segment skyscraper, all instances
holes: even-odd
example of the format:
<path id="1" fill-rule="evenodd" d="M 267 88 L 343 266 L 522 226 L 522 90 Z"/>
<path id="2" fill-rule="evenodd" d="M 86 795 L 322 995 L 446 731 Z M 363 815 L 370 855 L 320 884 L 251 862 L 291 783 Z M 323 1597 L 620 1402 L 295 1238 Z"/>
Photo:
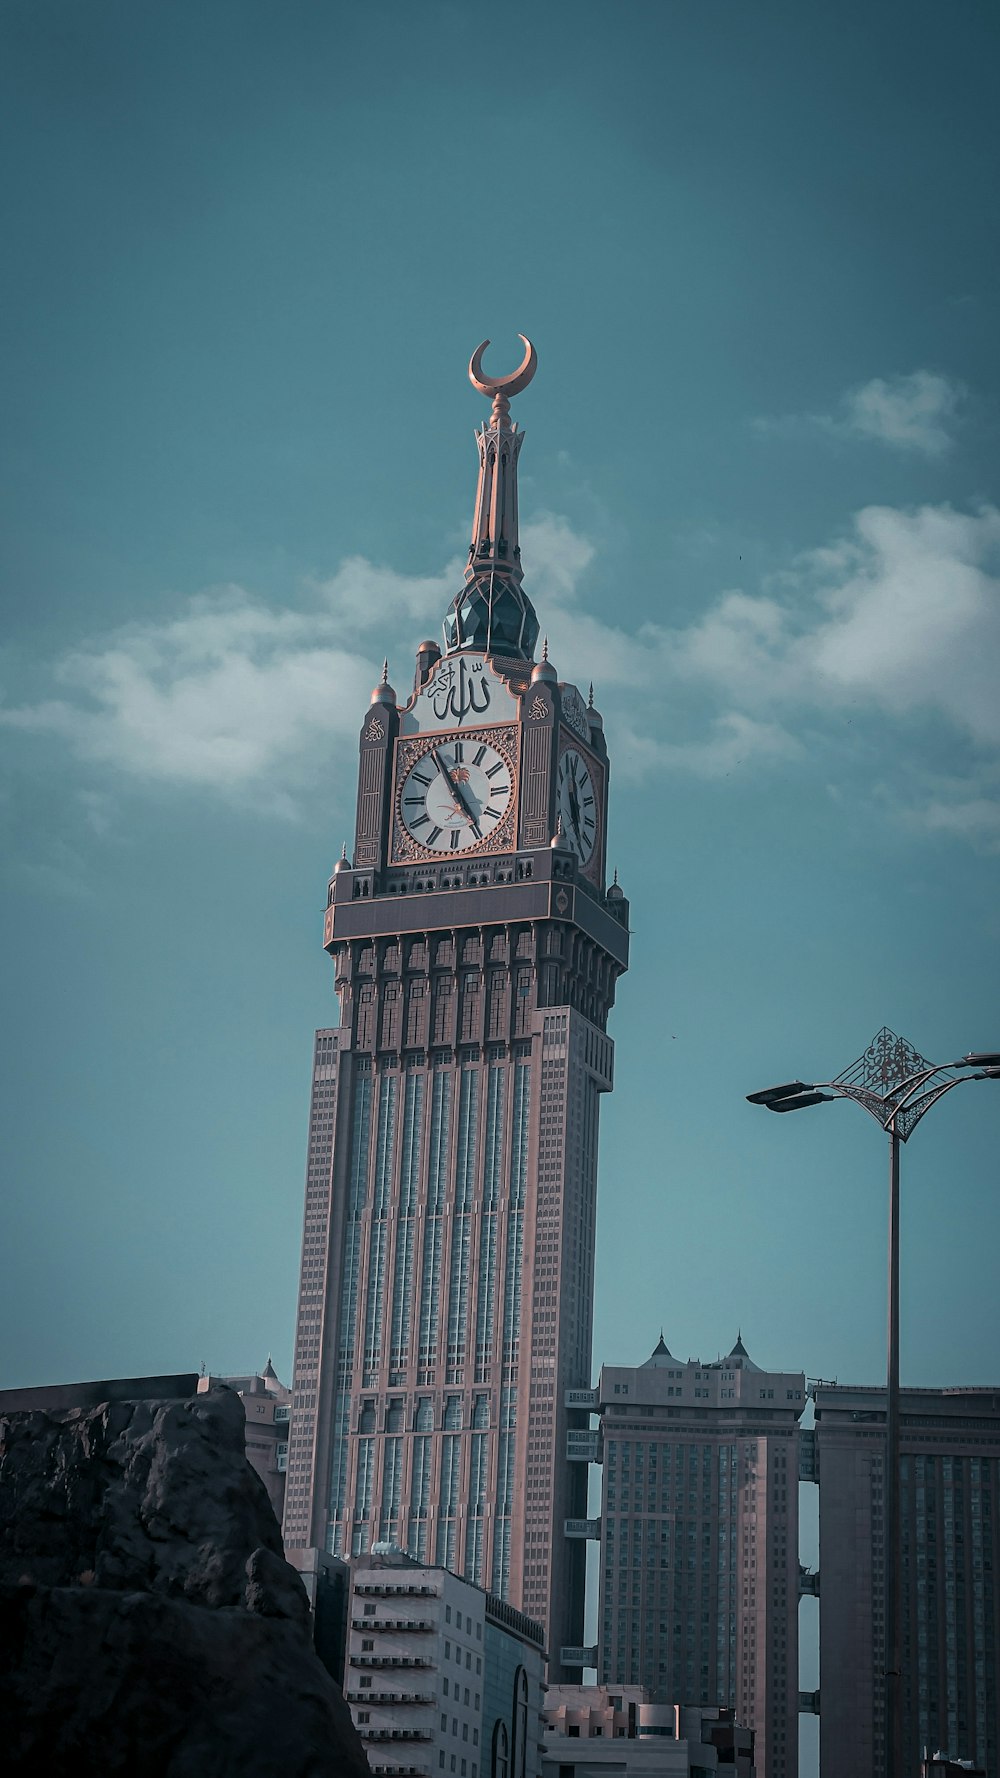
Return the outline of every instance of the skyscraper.
<path id="1" fill-rule="evenodd" d="M 755 1731 L 755 1766 L 769 1778 L 795 1778 L 798 1754 L 798 1422 L 806 1403 L 804 1373 L 770 1373 L 755 1365 L 739 1338 L 728 1356 L 708 1363 L 675 1359 L 661 1339 L 649 1360 L 637 1367 L 603 1366 L 593 1404 L 601 1416 L 603 1468 L 598 1669 L 602 1685 L 640 1684 L 656 1702 L 731 1706 L 739 1723 Z"/>
<path id="2" fill-rule="evenodd" d="M 902 1393 L 900 1481 L 903 1618 L 902 1672 L 905 1770 L 915 1772 L 925 1747 L 996 1773 L 1000 1757 L 1000 1388 L 904 1389 Z M 816 1390 L 816 1448 L 820 1509 L 820 1757 L 824 1778 L 866 1778 L 884 1762 L 884 1615 L 885 1389 L 819 1384 Z"/>
<path id="3" fill-rule="evenodd" d="M 586 1511 L 586 1468 L 566 1461 L 569 1428 L 588 1424 L 566 1393 L 590 1384 L 599 1096 L 612 1088 L 613 1047 L 605 1031 L 618 977 L 628 965 L 627 902 L 605 875 L 609 766 L 600 713 L 535 650 L 540 626 L 521 579 L 516 476 L 522 435 L 510 420 L 509 401 L 534 375 L 535 351 L 526 340 L 524 362 L 510 378 L 486 378 L 478 349 L 469 376 L 494 405 L 477 438 L 480 464 L 467 569 L 443 624 L 445 645 L 421 644 L 411 695 L 402 703 L 384 675 L 361 724 L 355 848 L 331 876 L 323 942 L 333 961 L 341 1022 L 316 1036 L 284 1529 L 287 1543 L 356 1555 L 387 1539 L 484 1587 L 546 1626 L 553 1678 L 561 1676 L 560 1647 L 582 1640 L 585 1546 L 564 1536 L 565 1520 Z"/>

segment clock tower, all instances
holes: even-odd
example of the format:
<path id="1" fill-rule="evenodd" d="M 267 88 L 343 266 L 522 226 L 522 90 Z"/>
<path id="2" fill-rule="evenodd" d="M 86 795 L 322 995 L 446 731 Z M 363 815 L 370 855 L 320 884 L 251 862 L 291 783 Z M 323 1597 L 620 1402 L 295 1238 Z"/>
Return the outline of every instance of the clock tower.
<path id="1" fill-rule="evenodd" d="M 587 1485 L 599 1100 L 612 1086 L 613 1047 L 606 1030 L 617 979 L 628 963 L 628 907 L 620 888 L 605 883 L 609 761 L 600 714 L 536 647 L 540 625 L 521 581 L 516 471 L 522 438 L 508 404 L 533 378 L 536 352 L 526 339 L 523 364 L 508 378 L 487 378 L 477 349 L 469 377 L 493 408 L 477 436 L 479 471 L 467 569 L 444 622 L 444 646 L 421 644 L 410 696 L 399 698 L 384 673 L 361 724 L 355 841 L 330 878 L 323 939 L 334 966 L 340 1024 L 316 1034 L 284 1527 L 286 1545 L 359 1555 L 381 1540 L 463 1575 L 546 1625 L 550 1679 L 577 1677 L 584 1615 Z"/>

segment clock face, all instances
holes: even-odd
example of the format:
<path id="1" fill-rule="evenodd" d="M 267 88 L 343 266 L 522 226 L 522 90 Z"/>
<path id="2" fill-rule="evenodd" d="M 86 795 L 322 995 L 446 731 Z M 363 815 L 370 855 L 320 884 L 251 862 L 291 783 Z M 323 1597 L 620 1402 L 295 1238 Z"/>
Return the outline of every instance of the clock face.
<path id="1" fill-rule="evenodd" d="M 514 778 L 508 758 L 487 739 L 468 733 L 464 737 L 444 736 L 423 749 L 405 769 L 398 793 L 398 813 L 401 826 L 416 845 L 434 853 L 448 855 L 462 854 L 484 844 L 501 826 L 513 802 Z"/>
<path id="2" fill-rule="evenodd" d="M 586 865 L 594 853 L 597 836 L 597 800 L 594 782 L 588 765 L 582 754 L 575 749 L 569 748 L 562 753 L 559 761 L 557 777 L 557 815 L 561 817 L 563 833 L 580 860 Z"/>

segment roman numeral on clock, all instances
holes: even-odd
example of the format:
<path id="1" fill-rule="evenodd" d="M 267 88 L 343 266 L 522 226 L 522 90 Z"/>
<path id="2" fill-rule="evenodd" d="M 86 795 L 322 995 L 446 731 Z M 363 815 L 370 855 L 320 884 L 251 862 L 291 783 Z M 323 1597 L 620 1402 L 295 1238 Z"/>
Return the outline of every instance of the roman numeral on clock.
<path id="1" fill-rule="evenodd" d="M 430 785 L 433 777 L 414 771 L 412 775 L 414 781 L 422 784 L 426 786 Z"/>
<path id="2" fill-rule="evenodd" d="M 479 766 L 487 751 L 485 743 L 479 747 L 473 758 L 473 764 Z"/>
<path id="3" fill-rule="evenodd" d="M 418 829 L 429 824 L 430 817 L 424 812 L 418 817 L 411 820 L 409 824 L 412 829 Z"/>
<path id="4" fill-rule="evenodd" d="M 487 778 L 492 779 L 496 774 L 504 769 L 504 765 L 503 761 L 498 761 L 495 765 L 487 770 L 485 774 Z"/>

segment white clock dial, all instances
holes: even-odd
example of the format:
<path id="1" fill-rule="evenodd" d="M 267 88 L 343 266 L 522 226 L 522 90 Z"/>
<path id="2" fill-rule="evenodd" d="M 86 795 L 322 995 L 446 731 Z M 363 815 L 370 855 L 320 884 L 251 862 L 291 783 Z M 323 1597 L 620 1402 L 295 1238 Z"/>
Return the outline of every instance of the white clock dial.
<path id="1" fill-rule="evenodd" d="M 576 749 L 566 749 L 560 757 L 557 776 L 557 814 L 561 817 L 563 833 L 582 862 L 586 864 L 593 854 L 597 837 L 598 806 L 594 782 L 584 757 Z"/>
<path id="2" fill-rule="evenodd" d="M 403 826 L 414 841 L 432 851 L 445 854 L 463 853 L 483 842 L 506 814 L 514 791 L 509 764 L 495 747 L 472 736 L 462 738 L 446 737 L 423 753 L 409 770 L 400 788 L 399 809 Z"/>

